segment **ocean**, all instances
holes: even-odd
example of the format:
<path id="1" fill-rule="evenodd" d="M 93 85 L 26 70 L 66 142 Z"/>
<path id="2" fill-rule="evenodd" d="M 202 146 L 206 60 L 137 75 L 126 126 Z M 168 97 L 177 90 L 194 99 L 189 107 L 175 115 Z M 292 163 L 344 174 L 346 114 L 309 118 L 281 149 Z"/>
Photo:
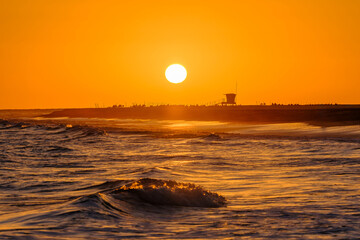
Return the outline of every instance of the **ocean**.
<path id="1" fill-rule="evenodd" d="M 0 239 L 232 239 L 360 239 L 360 125 L 323 127 L 301 123 L 275 124 L 241 124 L 216 122 L 141 120 L 121 119 L 53 118 L 26 117 L 15 120 L 7 118 L 0 121 Z"/>

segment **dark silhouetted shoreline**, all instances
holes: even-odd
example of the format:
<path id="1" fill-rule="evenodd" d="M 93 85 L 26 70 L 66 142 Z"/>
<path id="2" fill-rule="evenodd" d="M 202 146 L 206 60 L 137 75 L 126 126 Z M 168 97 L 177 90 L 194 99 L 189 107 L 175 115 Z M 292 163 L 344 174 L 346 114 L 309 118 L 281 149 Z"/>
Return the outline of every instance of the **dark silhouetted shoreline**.
<path id="1" fill-rule="evenodd" d="M 148 106 L 150 107 L 141 106 L 110 108 L 96 108 L 66 109 L 60 110 L 41 116 L 48 118 L 68 117 L 71 118 L 108 118 L 131 119 L 146 119 L 169 120 L 213 121 L 252 123 L 280 123 L 303 122 L 315 125 L 327 126 L 344 125 L 356 125 L 360 124 L 360 105 L 299 105 L 255 106 L 193 106 L 171 105 L 165 105 L 161 106 Z"/>

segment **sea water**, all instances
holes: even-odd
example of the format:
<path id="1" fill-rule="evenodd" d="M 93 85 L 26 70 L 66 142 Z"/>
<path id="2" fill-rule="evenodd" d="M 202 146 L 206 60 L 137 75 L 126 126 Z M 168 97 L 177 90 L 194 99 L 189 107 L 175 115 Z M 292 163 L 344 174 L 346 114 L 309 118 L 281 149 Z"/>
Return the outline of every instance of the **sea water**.
<path id="1" fill-rule="evenodd" d="M 186 239 L 360 239 L 360 125 L 324 127 L 300 123 L 256 125 L 211 122 L 97 119 L 54 119 L 28 118 L 20 120 L 0 120 L 0 239 L 21 239 L 119 239 L 123 238 Z"/>

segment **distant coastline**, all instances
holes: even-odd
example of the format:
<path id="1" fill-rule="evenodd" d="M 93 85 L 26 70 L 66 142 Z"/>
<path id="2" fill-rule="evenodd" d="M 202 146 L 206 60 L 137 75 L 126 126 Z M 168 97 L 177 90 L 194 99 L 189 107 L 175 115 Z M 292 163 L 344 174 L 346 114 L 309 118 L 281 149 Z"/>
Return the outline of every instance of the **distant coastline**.
<path id="1" fill-rule="evenodd" d="M 257 105 L 237 106 L 194 106 L 172 105 L 163 105 L 161 106 L 144 106 L 101 108 L 86 108 L 55 110 L 50 113 L 42 115 L 42 117 L 49 118 L 57 118 L 61 117 L 76 118 L 108 118 L 131 119 L 146 119 L 169 120 L 211 121 L 236 122 L 257 124 L 255 123 L 281 123 L 302 122 L 314 125 L 326 126 L 349 125 L 360 125 L 360 105 L 289 105 L 261 106 Z"/>

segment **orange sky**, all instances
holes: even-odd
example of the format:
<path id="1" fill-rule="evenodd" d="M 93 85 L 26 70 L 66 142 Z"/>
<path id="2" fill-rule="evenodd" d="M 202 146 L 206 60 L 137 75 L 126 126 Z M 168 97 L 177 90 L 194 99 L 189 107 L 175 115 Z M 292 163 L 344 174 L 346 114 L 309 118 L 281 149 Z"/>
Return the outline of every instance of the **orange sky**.
<path id="1" fill-rule="evenodd" d="M 94 107 L 95 103 L 107 106 L 115 104 L 207 104 L 221 101 L 224 93 L 235 91 L 235 83 L 238 82 L 238 104 L 273 103 L 360 103 L 360 0 L 277 0 L 201 1 L 151 0 L 114 1 L 56 0 L 0 0 L 0 108 L 37 108 Z M 177 62 L 187 68 L 188 76 L 184 82 L 176 85 L 168 82 L 164 74 L 166 66 Z"/>

